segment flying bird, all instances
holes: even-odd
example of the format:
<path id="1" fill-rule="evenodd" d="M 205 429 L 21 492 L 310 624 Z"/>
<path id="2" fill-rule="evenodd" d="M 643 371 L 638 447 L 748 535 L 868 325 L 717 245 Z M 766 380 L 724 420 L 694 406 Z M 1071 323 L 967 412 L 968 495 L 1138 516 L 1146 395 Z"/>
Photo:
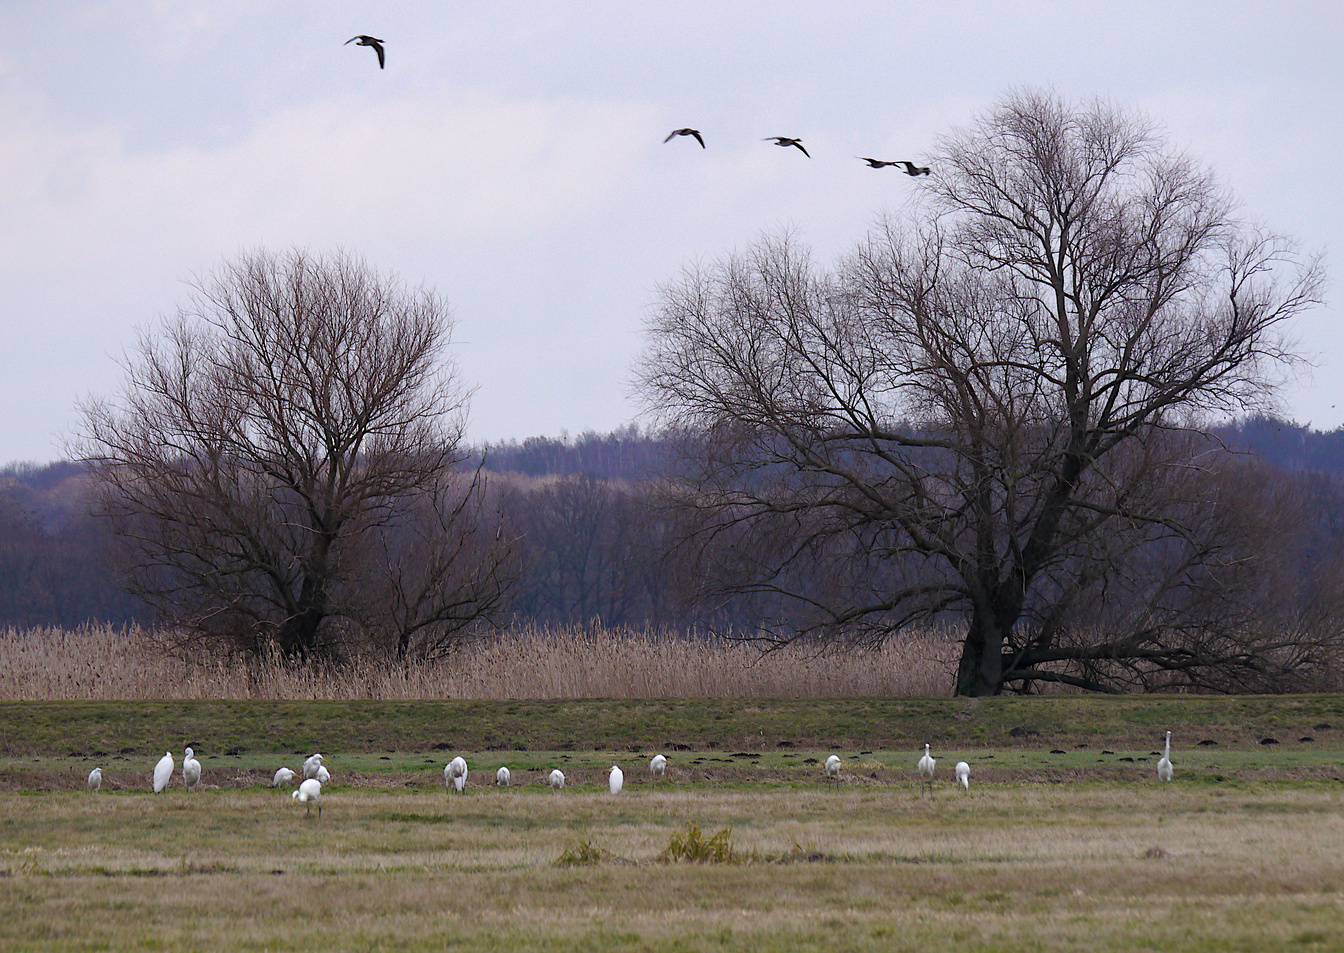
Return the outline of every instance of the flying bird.
<path id="1" fill-rule="evenodd" d="M 970 769 L 968 763 L 964 761 L 959 761 L 955 766 L 955 775 L 957 780 L 965 790 L 969 790 L 969 779 Z"/>
<path id="2" fill-rule="evenodd" d="M 661 754 L 657 754 L 650 760 L 650 773 L 652 782 L 656 785 L 656 782 L 665 775 L 667 760 L 665 756 Z"/>
<path id="3" fill-rule="evenodd" d="M 557 768 L 551 771 L 549 775 L 549 783 L 553 790 L 558 793 L 565 786 L 565 776 L 561 770 Z"/>
<path id="4" fill-rule="evenodd" d="M 156 764 L 153 775 L 153 789 L 155 793 L 160 793 L 169 785 L 174 768 L 174 760 L 171 752 L 167 752 Z"/>
<path id="5" fill-rule="evenodd" d="M 609 771 L 609 790 L 612 795 L 618 795 L 622 789 L 624 778 L 622 770 L 616 765 L 612 765 Z"/>
<path id="6" fill-rule="evenodd" d="M 777 146 L 784 147 L 797 147 L 806 156 L 810 157 L 810 155 L 801 143 L 801 139 L 781 136 L 774 136 L 772 137 L 765 137 L 764 141 L 774 141 Z"/>
<path id="7" fill-rule="evenodd" d="M 201 777 L 201 764 L 194 756 L 193 748 L 187 747 L 184 753 L 184 760 L 182 764 L 182 771 L 184 782 L 188 790 L 194 790 L 198 787 Z"/>
<path id="8" fill-rule="evenodd" d="M 867 163 L 872 168 L 877 169 L 899 165 L 901 163 L 897 161 L 890 161 L 880 160 L 868 157 L 856 157 Z"/>
<path id="9" fill-rule="evenodd" d="M 909 161 L 904 160 L 900 160 L 890 164 L 904 167 L 903 171 L 909 176 L 931 175 L 931 169 L 926 166 L 918 166 Z"/>
<path id="10" fill-rule="evenodd" d="M 317 803 L 320 819 L 322 810 L 321 799 L 321 783 L 313 777 L 302 782 L 298 789 L 291 793 L 291 798 L 307 805 L 306 817 L 311 815 L 311 808 L 313 803 Z"/>
<path id="11" fill-rule="evenodd" d="M 925 780 L 928 786 L 930 795 L 932 795 L 932 780 L 934 775 L 936 760 L 930 755 L 930 745 L 926 743 L 924 755 L 920 758 L 917 764 L 918 772 Z"/>
<path id="12" fill-rule="evenodd" d="M 282 784 L 286 784 L 292 781 L 295 776 L 295 772 L 287 767 L 281 767 L 275 774 L 271 785 L 277 787 Z"/>
<path id="13" fill-rule="evenodd" d="M 1172 780 L 1174 773 L 1174 769 L 1170 759 L 1171 731 L 1166 731 L 1166 741 L 1164 754 L 1157 764 L 1157 773 L 1159 780 L 1166 782 Z"/>
<path id="14" fill-rule="evenodd" d="M 460 793 L 464 791 L 465 782 L 468 772 L 467 762 L 461 756 L 457 756 L 448 763 L 444 770 L 445 785 L 454 789 Z"/>
<path id="15" fill-rule="evenodd" d="M 497 770 L 495 782 L 497 786 L 508 788 L 511 782 L 511 772 L 507 766 L 502 766 Z"/>
<path id="16" fill-rule="evenodd" d="M 349 40 L 343 45 L 347 45 L 352 42 L 357 42 L 357 45 L 372 47 L 377 54 L 379 62 L 380 69 L 384 68 L 385 62 L 385 52 L 382 44 L 386 41 L 367 35 L 357 35 Z"/>
<path id="17" fill-rule="evenodd" d="M 88 775 L 87 782 L 88 789 L 93 792 L 97 792 L 100 789 L 102 781 L 102 769 L 96 766 Z"/>
<path id="18" fill-rule="evenodd" d="M 671 141 L 674 137 L 683 136 L 690 136 L 695 138 L 702 148 L 706 147 L 700 131 L 692 128 L 680 128 L 674 130 L 664 139 L 664 143 Z"/>
<path id="19" fill-rule="evenodd" d="M 838 779 L 841 769 L 841 761 L 837 755 L 832 754 L 827 758 L 824 766 L 826 775 L 828 779 Z"/>

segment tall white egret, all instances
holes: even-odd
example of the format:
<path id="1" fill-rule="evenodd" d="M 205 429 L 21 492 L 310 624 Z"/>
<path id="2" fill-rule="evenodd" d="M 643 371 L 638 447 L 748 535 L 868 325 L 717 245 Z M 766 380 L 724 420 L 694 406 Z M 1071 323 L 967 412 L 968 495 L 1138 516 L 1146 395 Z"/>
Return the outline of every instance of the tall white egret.
<path id="1" fill-rule="evenodd" d="M 331 775 L 328 769 L 325 765 L 320 765 L 314 777 L 320 784 L 326 784 L 331 780 Z"/>
<path id="2" fill-rule="evenodd" d="M 965 790 L 969 790 L 969 780 L 970 768 L 967 762 L 963 761 L 959 761 L 955 766 L 954 770 L 957 781 Z"/>
<path id="3" fill-rule="evenodd" d="M 291 793 L 291 798 L 307 806 L 306 816 L 310 816 L 312 804 L 317 803 L 320 818 L 322 810 L 321 799 L 321 783 L 314 778 L 310 778 L 303 781 L 297 790 Z"/>
<path id="4" fill-rule="evenodd" d="M 609 770 L 609 790 L 612 795 L 619 794 L 622 789 L 624 777 L 620 767 L 613 764 Z"/>
<path id="5" fill-rule="evenodd" d="M 935 772 L 936 760 L 930 755 L 930 745 L 926 743 L 924 755 L 919 760 L 917 766 L 919 774 L 924 778 L 927 784 L 930 795 L 932 795 L 932 780 Z"/>
<path id="6" fill-rule="evenodd" d="M 549 775 L 549 783 L 554 792 L 558 792 L 565 786 L 565 776 L 561 770 L 557 768 L 551 771 Z"/>
<path id="7" fill-rule="evenodd" d="M 174 760 L 171 752 L 167 752 L 156 764 L 153 775 L 153 789 L 155 793 L 160 793 L 169 785 L 174 768 Z"/>
<path id="8" fill-rule="evenodd" d="M 88 776 L 87 781 L 88 790 L 95 792 L 100 789 L 102 781 L 102 771 L 100 767 L 95 767 Z"/>
<path id="9" fill-rule="evenodd" d="M 507 766 L 501 766 L 496 773 L 496 778 L 495 782 L 497 786 L 508 788 L 510 786 L 511 780 L 511 772 Z"/>
<path id="10" fill-rule="evenodd" d="M 841 771 L 841 761 L 837 755 L 832 754 L 827 758 L 824 766 L 826 775 L 828 779 L 838 779 Z"/>
<path id="11" fill-rule="evenodd" d="M 302 770 L 304 779 L 316 777 L 318 769 L 322 765 L 324 758 L 320 753 L 315 753 L 303 761 Z"/>
<path id="12" fill-rule="evenodd" d="M 656 782 L 664 777 L 667 763 L 666 757 L 661 754 L 657 754 L 650 760 L 650 773 L 652 782 L 656 785 Z"/>
<path id="13" fill-rule="evenodd" d="M 277 787 L 282 784 L 288 784 L 295 778 L 295 772 L 287 767 L 282 767 L 276 771 L 273 779 L 272 786 Z"/>
<path id="14" fill-rule="evenodd" d="M 457 756 L 446 765 L 444 771 L 445 786 L 453 788 L 460 793 L 464 792 L 465 783 L 468 772 L 468 767 L 464 758 Z"/>
<path id="15" fill-rule="evenodd" d="M 1170 759 L 1171 737 L 1171 731 L 1166 731 L 1166 739 L 1164 755 L 1159 761 L 1157 765 L 1157 774 L 1160 781 L 1168 782 L 1171 781 L 1174 775 L 1174 769 Z"/>
<path id="16" fill-rule="evenodd" d="M 184 760 L 182 764 L 182 771 L 184 782 L 188 790 L 194 790 L 198 787 L 201 777 L 201 763 L 195 758 L 192 747 L 186 747 L 184 754 Z"/>

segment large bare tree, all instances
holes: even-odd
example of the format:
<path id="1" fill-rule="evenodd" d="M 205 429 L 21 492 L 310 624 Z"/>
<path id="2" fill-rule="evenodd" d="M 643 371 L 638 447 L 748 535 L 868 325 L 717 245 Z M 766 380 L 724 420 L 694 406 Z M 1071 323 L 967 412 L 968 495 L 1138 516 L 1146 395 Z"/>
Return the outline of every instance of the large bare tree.
<path id="1" fill-rule="evenodd" d="M 1241 556 L 1238 540 L 1211 514 L 1217 502 L 1199 476 L 1211 447 L 1192 432 L 1210 416 L 1246 410 L 1265 398 L 1290 353 L 1284 325 L 1318 297 L 1320 267 L 1291 243 L 1240 220 L 1228 193 L 1196 162 L 1171 150 L 1150 122 L 1101 102 L 1071 105 L 1050 92 L 1010 94 L 968 128 L 945 138 L 905 215 L 887 218 L 849 258 L 825 272 L 787 235 L 685 274 L 662 291 L 640 372 L 641 390 L 662 419 L 699 436 L 697 456 L 680 487 L 681 500 L 713 515 L 700 538 L 718 540 L 716 571 L 730 589 L 761 600 L 763 628 L 775 640 L 817 634 L 878 641 L 920 619 L 959 619 L 964 635 L 955 692 L 979 696 L 1052 678 L 1102 690 L 1152 670 L 1200 673 L 1273 651 L 1249 651 L 1231 624 L 1193 643 L 1181 624 Z M 798 625 L 772 628 L 767 608 L 791 599 Z"/>
<path id="2" fill-rule="evenodd" d="M 245 254 L 196 283 L 192 302 L 143 336 L 127 363 L 121 398 L 85 402 L 80 448 L 101 482 L 98 509 L 109 520 L 118 541 L 117 564 L 127 587 L 159 610 L 188 637 L 223 642 L 232 648 L 302 657 L 373 648 L 404 655 L 440 651 L 474 621 L 489 617 L 500 605 L 512 577 L 508 543 L 484 503 L 480 472 L 460 471 L 467 398 L 445 356 L 451 317 L 438 295 L 377 273 L 352 254 L 262 253 Z"/>

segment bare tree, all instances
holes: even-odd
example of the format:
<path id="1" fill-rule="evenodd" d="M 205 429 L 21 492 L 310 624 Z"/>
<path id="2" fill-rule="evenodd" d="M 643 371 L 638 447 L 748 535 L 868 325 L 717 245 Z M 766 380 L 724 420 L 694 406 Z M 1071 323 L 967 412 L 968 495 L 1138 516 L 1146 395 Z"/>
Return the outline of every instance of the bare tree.
<path id="1" fill-rule="evenodd" d="M 1048 93 L 1014 93 L 968 129 L 946 137 L 908 217 L 887 220 L 840 267 L 823 274 L 787 236 L 697 270 L 664 289 L 640 373 L 642 392 L 663 420 L 704 436 L 681 492 L 686 503 L 716 514 L 702 540 L 753 533 L 754 544 L 716 550 L 728 588 L 766 600 L 789 598 L 807 614 L 787 631 L 762 620 L 774 640 L 822 633 L 873 642 L 922 619 L 958 617 L 966 626 L 955 692 L 981 696 L 1046 678 L 1106 689 L 1106 671 L 1079 672 L 1088 659 L 1143 658 L 1151 667 L 1231 665 L 1230 653 L 1206 653 L 1192 663 L 1168 617 L 1137 638 L 1132 631 L 1081 631 L 1063 622 L 1165 546 L 1180 565 L 1215 564 L 1228 547 L 1202 537 L 1196 471 L 1208 444 L 1179 436 L 1215 414 L 1255 407 L 1269 392 L 1276 369 L 1292 358 L 1283 325 L 1317 299 L 1321 270 L 1290 243 L 1237 220 L 1229 196 L 1193 161 L 1168 150 L 1150 123 L 1099 102 L 1074 108 Z"/>
<path id="2" fill-rule="evenodd" d="M 192 636 L 255 652 L 275 649 L 296 657 L 335 653 L 373 641 L 404 653 L 424 644 L 426 630 L 438 632 L 434 644 L 497 609 L 506 588 L 507 540 L 489 532 L 490 543 L 480 543 L 477 479 L 458 477 L 467 400 L 443 354 L 451 322 L 445 305 L 435 294 L 374 273 L 362 260 L 341 252 L 320 258 L 295 250 L 283 255 L 248 253 L 197 283 L 192 303 L 143 337 L 126 366 L 125 390 L 118 403 L 96 398 L 84 403 L 80 453 L 91 461 L 102 488 L 97 507 L 117 533 L 119 569 L 126 585 Z M 450 572 L 442 561 L 469 551 L 471 572 Z M 371 610 L 370 591 L 389 598 L 381 615 Z"/>

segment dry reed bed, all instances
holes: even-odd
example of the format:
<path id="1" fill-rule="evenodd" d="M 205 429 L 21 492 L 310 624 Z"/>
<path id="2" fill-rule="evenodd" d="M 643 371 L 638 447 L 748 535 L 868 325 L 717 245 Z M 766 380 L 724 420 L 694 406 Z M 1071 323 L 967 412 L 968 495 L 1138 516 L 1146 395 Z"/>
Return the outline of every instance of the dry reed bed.
<path id="1" fill-rule="evenodd" d="M 892 640 L 880 649 L 839 653 L 795 646 L 766 653 L 751 645 L 725 640 L 688 640 L 620 630 L 518 630 L 465 646 L 450 660 L 402 665 L 363 659 L 340 666 L 208 657 L 184 658 L 166 653 L 149 632 L 87 625 L 74 630 L 41 628 L 0 630 L 0 700 L 289 699 L 357 700 L 368 699 L 474 699 L 926 696 L 947 694 L 954 678 L 958 647 L 950 633 L 936 632 Z"/>

